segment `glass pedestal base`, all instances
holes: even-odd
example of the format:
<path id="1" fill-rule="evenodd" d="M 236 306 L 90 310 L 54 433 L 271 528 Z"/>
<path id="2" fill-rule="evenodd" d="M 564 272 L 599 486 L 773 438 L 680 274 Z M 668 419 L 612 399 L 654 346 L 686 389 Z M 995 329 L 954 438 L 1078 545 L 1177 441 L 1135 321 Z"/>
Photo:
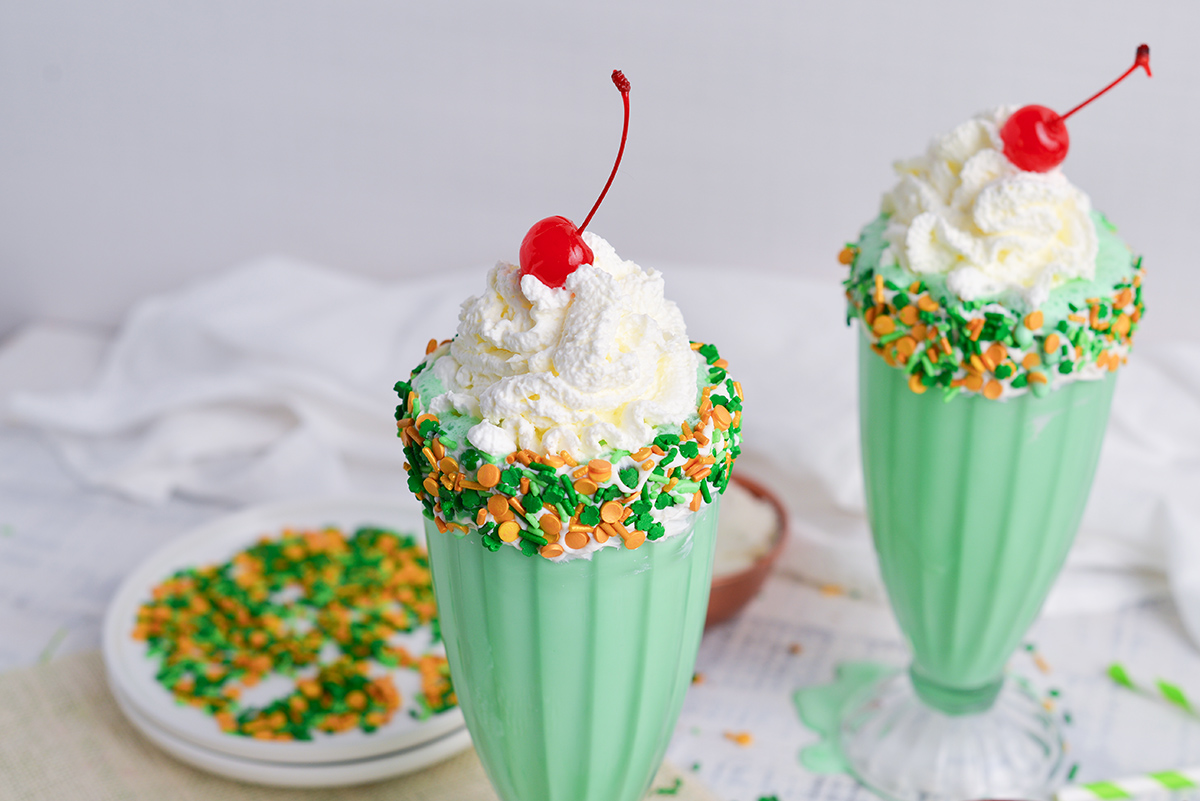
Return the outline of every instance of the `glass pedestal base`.
<path id="1" fill-rule="evenodd" d="M 991 708 L 972 714 L 948 715 L 920 701 L 907 670 L 882 681 L 847 706 L 840 730 L 840 747 L 852 773 L 860 782 L 891 801 L 966 801 L 970 799 L 1049 799 L 1062 779 L 1064 747 L 1059 724 L 1030 691 L 1013 679 L 1006 679 Z"/>

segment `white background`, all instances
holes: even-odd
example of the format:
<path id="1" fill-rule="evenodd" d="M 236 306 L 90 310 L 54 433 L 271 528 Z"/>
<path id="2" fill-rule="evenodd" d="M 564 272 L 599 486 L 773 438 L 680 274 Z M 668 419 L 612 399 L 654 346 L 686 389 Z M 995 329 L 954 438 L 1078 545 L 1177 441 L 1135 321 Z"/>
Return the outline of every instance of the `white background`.
<path id="1" fill-rule="evenodd" d="M 1200 4 L 1192 2 L 827 2 L 697 1 L 685 3 L 421 2 L 398 0 L 219 0 L 175 2 L 0 0 L 0 336 L 35 318 L 115 325 L 134 300 L 262 254 L 279 251 L 340 268 L 390 278 L 513 260 L 527 226 L 550 213 L 582 219 L 607 175 L 620 130 L 620 100 L 607 75 L 617 66 L 632 80 L 633 125 L 625 165 L 593 226 L 626 257 L 650 264 L 710 264 L 841 278 L 834 254 L 876 211 L 894 159 L 922 151 L 930 136 L 993 104 L 1037 102 L 1064 111 L 1121 73 L 1142 40 L 1152 44 L 1154 79 L 1139 74 L 1071 121 L 1072 151 L 1064 168 L 1149 262 L 1148 338 L 1200 337 L 1193 312 L 1200 276 L 1193 254 L 1200 209 L 1200 53 Z"/>

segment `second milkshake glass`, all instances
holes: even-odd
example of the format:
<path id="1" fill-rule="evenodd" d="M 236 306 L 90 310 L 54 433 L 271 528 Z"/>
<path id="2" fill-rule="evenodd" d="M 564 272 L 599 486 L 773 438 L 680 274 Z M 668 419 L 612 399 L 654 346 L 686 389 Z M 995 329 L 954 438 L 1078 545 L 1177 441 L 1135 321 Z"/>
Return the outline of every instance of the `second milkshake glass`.
<path id="1" fill-rule="evenodd" d="M 886 364 L 863 340 L 859 357 L 860 423 L 868 513 L 884 582 L 895 614 L 914 654 L 909 671 L 886 680 L 843 719 L 842 748 L 858 779 L 889 798 L 959 799 L 988 796 L 1034 798 L 1046 794 L 1063 759 L 1062 736 L 1053 718 L 1021 683 L 1003 677 L 1004 666 L 1037 614 L 1064 561 L 1080 522 L 1099 457 L 1116 377 L 1071 383 L 1041 399 L 1029 394 L 1000 404 L 976 395 L 945 403 L 939 393 L 917 394 L 909 390 L 906 374 Z"/>

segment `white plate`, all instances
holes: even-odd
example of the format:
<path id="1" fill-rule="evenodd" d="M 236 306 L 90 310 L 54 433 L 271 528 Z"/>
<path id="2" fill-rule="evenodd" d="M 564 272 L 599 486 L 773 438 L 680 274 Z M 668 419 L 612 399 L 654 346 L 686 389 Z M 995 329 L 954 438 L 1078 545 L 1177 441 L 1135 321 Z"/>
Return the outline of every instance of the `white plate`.
<path id="1" fill-rule="evenodd" d="M 423 516 L 413 499 L 338 498 L 291 502 L 253 508 L 202 526 L 154 553 L 125 580 L 107 610 L 104 623 L 103 650 L 110 686 L 145 718 L 159 729 L 208 751 L 220 752 L 243 760 L 298 764 L 326 763 L 359 760 L 409 749 L 437 740 L 465 726 L 461 711 L 456 707 L 422 721 L 409 714 L 421 684 L 415 670 L 397 669 L 391 674 L 402 695 L 402 706 L 387 724 L 371 734 L 356 730 L 335 734 L 315 733 L 312 741 L 275 742 L 225 734 L 208 713 L 179 703 L 155 678 L 159 660 L 147 657 L 147 645 L 131 637 L 138 607 L 150 598 L 151 589 L 178 569 L 222 562 L 263 536 L 278 536 L 284 528 L 312 527 L 332 524 L 350 532 L 362 525 L 374 525 L 413 535 L 423 541 Z M 430 637 L 428 629 L 417 631 L 410 647 L 415 652 L 424 651 Z M 271 694 L 272 677 L 245 693 Z"/>
<path id="2" fill-rule="evenodd" d="M 236 780 L 269 786 L 293 788 L 325 788 L 370 783 L 410 773 L 439 763 L 471 747 L 471 741 L 465 725 L 414 748 L 364 759 L 315 764 L 272 763 L 239 758 L 202 748 L 186 740 L 175 737 L 146 719 L 124 694 L 118 691 L 115 696 L 119 706 L 133 725 L 153 743 L 176 758 L 199 769 Z"/>

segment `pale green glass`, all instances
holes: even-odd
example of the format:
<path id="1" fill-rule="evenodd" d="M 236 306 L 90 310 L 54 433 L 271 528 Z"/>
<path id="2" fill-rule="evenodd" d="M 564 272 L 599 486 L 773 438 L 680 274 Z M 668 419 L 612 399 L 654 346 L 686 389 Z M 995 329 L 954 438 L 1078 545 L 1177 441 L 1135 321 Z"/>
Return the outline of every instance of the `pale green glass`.
<path id="1" fill-rule="evenodd" d="M 1114 374 L 1097 381 L 1074 381 L 1040 399 L 1028 394 L 1002 402 L 964 395 L 945 402 L 938 386 L 919 396 L 907 387 L 907 374 L 887 364 L 862 341 L 860 353 L 860 423 L 868 514 L 885 586 L 893 609 L 913 652 L 911 672 L 915 689 L 924 702 L 950 715 L 988 709 L 1000 687 L 1005 664 L 1037 615 L 1075 537 L 1097 466 L 1115 384 Z"/>
<path id="2" fill-rule="evenodd" d="M 633 549 L 604 548 L 592 557 L 556 564 L 505 545 L 494 553 L 482 547 L 477 532 L 460 538 L 425 525 L 434 586 L 454 686 L 475 746 L 492 783 L 503 801 L 636 801 L 644 796 L 662 761 L 691 679 L 705 619 L 716 532 L 718 499 L 692 516 L 689 531 Z"/>

